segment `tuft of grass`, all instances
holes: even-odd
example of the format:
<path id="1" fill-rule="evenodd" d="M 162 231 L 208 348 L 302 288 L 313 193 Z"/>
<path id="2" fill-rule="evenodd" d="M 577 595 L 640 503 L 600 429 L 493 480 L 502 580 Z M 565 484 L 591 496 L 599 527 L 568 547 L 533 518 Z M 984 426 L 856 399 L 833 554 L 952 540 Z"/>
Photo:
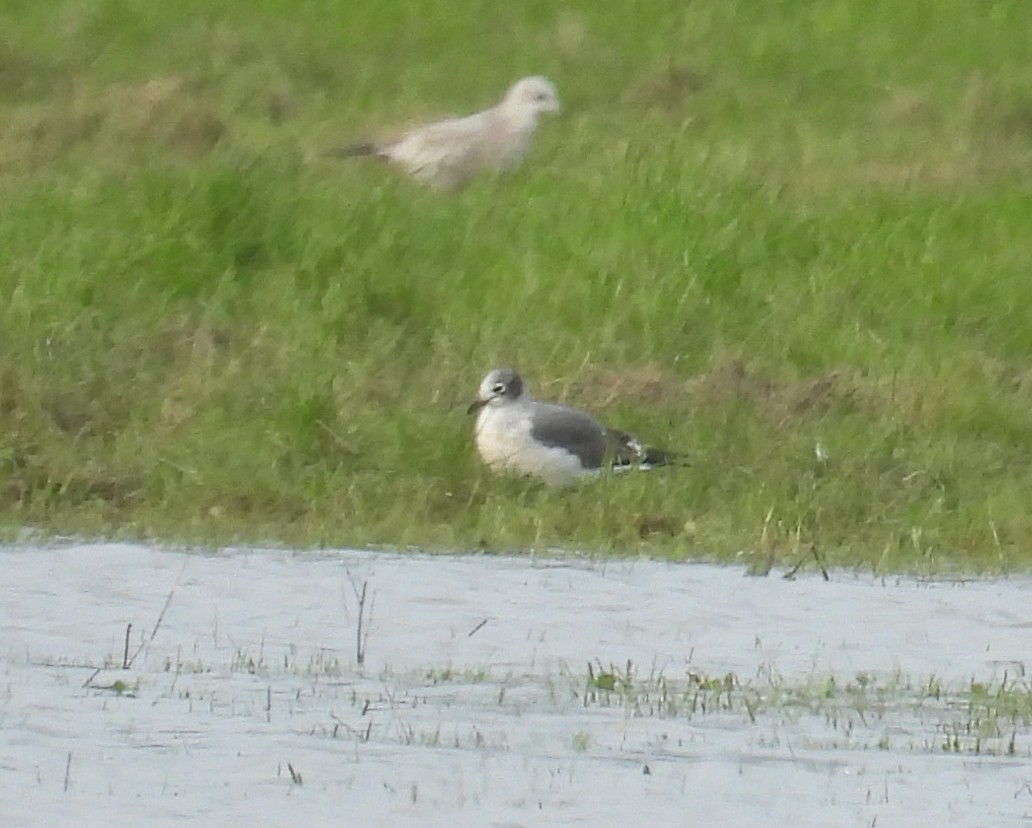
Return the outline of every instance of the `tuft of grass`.
<path id="1" fill-rule="evenodd" d="M 972 681 L 966 686 L 947 685 L 935 675 L 919 681 L 898 671 L 890 674 L 859 673 L 848 679 L 833 675 L 813 676 L 802 682 L 787 679 L 772 671 L 763 671 L 753 680 L 743 680 L 733 673 L 715 677 L 696 669 L 683 678 L 654 674 L 639 677 L 629 662 L 625 668 L 593 669 L 589 666 L 582 696 L 586 708 L 624 707 L 629 716 L 696 719 L 704 717 L 745 718 L 752 724 L 771 719 L 795 721 L 806 718 L 820 718 L 828 728 L 827 740 L 839 747 L 874 746 L 881 750 L 898 749 L 978 755 L 1016 755 L 1030 752 L 1024 741 L 1032 719 L 1032 691 L 1026 682 L 1005 676 L 985 682 Z M 908 733 L 909 743 L 899 737 Z"/>
<path id="2" fill-rule="evenodd" d="M 1032 126 L 1025 37 L 1032 11 L 1017 2 L 980 10 L 957 0 L 934 4 L 725 4 L 707 9 L 664 0 L 647 8 L 480 1 L 462 8 L 303 3 L 146 5 L 140 0 L 6 4 L 0 15 L 0 249 L 0 523 L 50 532 L 217 543 L 243 541 L 507 551 L 542 549 L 720 559 L 740 557 L 760 571 L 817 550 L 829 565 L 920 571 L 1028 568 L 1032 453 L 1029 304 Z M 611 478 L 564 493 L 487 475 L 475 461 L 464 403 L 489 367 L 515 363 L 537 395 L 588 407 L 604 419 L 688 455 L 687 467 Z M 328 149 L 422 118 L 489 105 L 515 77 L 534 72 L 553 78 L 565 103 L 562 118 L 542 124 L 527 164 L 512 174 L 444 195 L 427 191 L 380 166 L 326 158 Z"/>

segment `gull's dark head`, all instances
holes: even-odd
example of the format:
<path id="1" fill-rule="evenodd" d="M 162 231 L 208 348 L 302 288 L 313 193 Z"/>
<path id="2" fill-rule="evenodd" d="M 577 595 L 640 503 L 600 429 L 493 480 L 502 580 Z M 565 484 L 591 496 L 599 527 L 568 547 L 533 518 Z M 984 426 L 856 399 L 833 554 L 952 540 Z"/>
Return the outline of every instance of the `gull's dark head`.
<path id="1" fill-rule="evenodd" d="M 522 378 L 511 368 L 499 368 L 491 371 L 486 375 L 480 384 L 477 397 L 468 409 L 468 413 L 476 412 L 488 405 L 500 405 L 517 400 L 524 394 L 524 388 Z"/>

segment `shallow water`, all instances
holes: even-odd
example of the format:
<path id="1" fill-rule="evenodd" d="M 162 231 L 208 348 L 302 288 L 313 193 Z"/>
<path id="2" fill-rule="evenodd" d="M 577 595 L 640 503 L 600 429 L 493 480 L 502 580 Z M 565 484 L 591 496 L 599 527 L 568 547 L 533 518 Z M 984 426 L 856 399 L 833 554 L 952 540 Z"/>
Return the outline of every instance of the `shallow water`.
<path id="1" fill-rule="evenodd" d="M 148 547 L 107 544 L 0 550 L 0 825 L 88 824 L 106 818 L 159 826 L 192 817 L 221 825 L 758 825 L 1027 825 L 1032 819 L 1032 730 L 1022 721 L 980 722 L 965 697 L 973 681 L 997 687 L 1004 681 L 1023 687 L 1032 638 L 1031 582 L 1025 578 L 945 583 L 859 577 L 750 578 L 733 568 L 659 563 L 406 555 L 346 551 L 323 554 L 245 551 L 209 555 Z M 357 585 L 367 584 L 365 665 L 356 664 Z M 617 677 L 614 693 L 589 685 L 587 663 Z M 126 625 L 130 624 L 130 669 L 123 670 Z"/>

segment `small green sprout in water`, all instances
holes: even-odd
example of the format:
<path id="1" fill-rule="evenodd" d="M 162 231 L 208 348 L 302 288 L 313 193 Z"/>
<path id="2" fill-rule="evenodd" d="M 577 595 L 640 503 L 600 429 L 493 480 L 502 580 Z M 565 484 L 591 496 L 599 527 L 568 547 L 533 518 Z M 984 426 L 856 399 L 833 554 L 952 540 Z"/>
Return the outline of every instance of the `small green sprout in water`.
<path id="1" fill-rule="evenodd" d="M 619 669 L 612 665 L 606 670 L 599 661 L 597 674 L 591 663 L 587 664 L 588 674 L 587 684 L 589 689 L 600 690 L 606 692 L 614 692 L 618 691 L 628 695 L 634 694 L 633 665 L 629 660 L 622 674 Z"/>
<path id="2" fill-rule="evenodd" d="M 122 697 L 135 698 L 139 689 L 139 681 L 132 684 L 121 679 L 117 679 L 112 684 L 104 685 L 90 684 L 89 686 L 95 690 L 108 691 Z"/>
<path id="3" fill-rule="evenodd" d="M 606 691 L 614 691 L 616 684 L 616 676 L 612 673 L 603 671 L 596 676 L 593 672 L 590 662 L 588 666 L 589 674 L 589 686 Z"/>

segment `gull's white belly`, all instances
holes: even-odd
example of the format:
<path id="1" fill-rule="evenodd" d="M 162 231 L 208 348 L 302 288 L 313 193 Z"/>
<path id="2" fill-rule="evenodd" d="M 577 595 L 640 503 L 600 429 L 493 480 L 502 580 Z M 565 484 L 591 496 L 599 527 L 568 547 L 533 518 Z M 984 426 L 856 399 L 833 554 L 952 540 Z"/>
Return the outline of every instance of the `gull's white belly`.
<path id="1" fill-rule="evenodd" d="M 578 457 L 562 448 L 545 446 L 532 440 L 530 419 L 524 411 L 488 406 L 481 410 L 476 424 L 476 446 L 483 461 L 494 471 L 506 471 L 526 475 L 538 476 L 551 485 L 564 485 L 594 471 L 583 468 Z"/>

